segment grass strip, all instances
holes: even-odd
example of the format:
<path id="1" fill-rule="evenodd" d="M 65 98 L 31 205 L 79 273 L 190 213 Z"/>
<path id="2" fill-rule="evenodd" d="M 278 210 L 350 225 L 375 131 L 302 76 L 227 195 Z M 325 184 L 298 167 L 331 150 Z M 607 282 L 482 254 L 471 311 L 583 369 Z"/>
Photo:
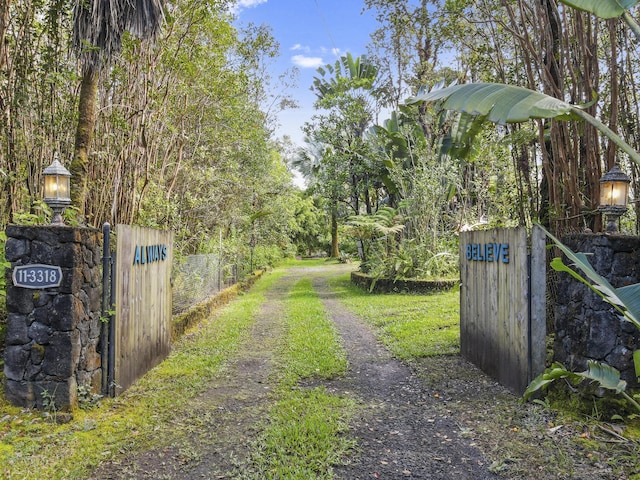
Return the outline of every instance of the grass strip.
<path id="1" fill-rule="evenodd" d="M 61 425 L 52 424 L 38 411 L 24 411 L 10 405 L 0 395 L 0 477 L 27 479 L 65 479 L 86 478 L 87 472 L 102 461 L 125 451 L 147 448 L 159 440 L 165 442 L 177 434 L 172 431 L 172 420 L 178 412 L 188 407 L 188 401 L 206 388 L 208 382 L 222 370 L 226 361 L 237 349 L 240 342 L 252 324 L 259 307 L 265 300 L 264 294 L 285 271 L 277 271 L 260 279 L 249 292 L 241 296 L 216 315 L 201 325 L 196 334 L 188 334 L 176 344 L 170 356 L 147 374 L 117 399 L 103 399 L 96 408 L 75 411 L 71 422 Z"/>
<path id="2" fill-rule="evenodd" d="M 285 368 L 285 382 L 295 383 L 301 379 L 317 377 L 324 379 L 334 378 L 345 373 L 347 366 L 346 355 L 339 341 L 339 337 L 332 321 L 328 318 L 325 310 L 309 279 L 305 279 L 298 282 L 291 291 L 286 304 L 288 325 L 287 340 L 287 349 L 284 360 Z"/>
<path id="3" fill-rule="evenodd" d="M 256 471 L 251 478 L 283 479 L 333 479 L 332 468 L 355 446 L 355 441 L 345 436 L 349 417 L 355 408 L 354 402 L 347 398 L 330 394 L 324 387 L 306 388 L 297 386 L 301 380 L 328 379 L 345 374 L 347 366 L 346 355 L 339 342 L 339 337 L 320 300 L 311 285 L 310 280 L 302 280 L 295 285 L 286 302 L 288 327 L 286 348 L 283 352 L 281 371 L 282 376 L 277 393 L 278 399 L 269 412 L 269 420 L 257 444 L 257 452 L 252 460 Z"/>
<path id="4" fill-rule="evenodd" d="M 376 294 L 365 291 L 351 284 L 349 273 L 330 279 L 330 286 L 344 305 L 375 328 L 384 344 L 400 359 L 408 359 L 428 356 L 459 353 L 460 343 L 459 318 L 459 290 L 453 290 L 428 294 Z"/>

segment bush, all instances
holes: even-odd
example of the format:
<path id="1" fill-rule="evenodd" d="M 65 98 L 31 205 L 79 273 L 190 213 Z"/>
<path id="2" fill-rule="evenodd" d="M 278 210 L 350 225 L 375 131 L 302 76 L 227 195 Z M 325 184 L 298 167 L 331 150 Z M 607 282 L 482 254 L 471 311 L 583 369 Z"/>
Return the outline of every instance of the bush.
<path id="1" fill-rule="evenodd" d="M 398 247 L 388 252 L 386 248 L 386 242 L 377 241 L 378 245 L 373 244 L 367 261 L 362 264 L 361 271 L 377 278 L 387 278 L 395 280 L 410 279 L 432 279 L 455 278 L 459 275 L 459 265 L 457 239 L 452 239 L 440 243 L 436 252 L 432 251 L 428 246 L 419 244 L 412 240 L 403 240 Z"/>

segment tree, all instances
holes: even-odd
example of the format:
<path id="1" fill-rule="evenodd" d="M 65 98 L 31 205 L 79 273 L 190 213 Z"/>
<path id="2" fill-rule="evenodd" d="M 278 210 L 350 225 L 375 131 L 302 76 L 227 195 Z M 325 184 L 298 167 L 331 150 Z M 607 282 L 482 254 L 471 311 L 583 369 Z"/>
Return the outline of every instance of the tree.
<path id="1" fill-rule="evenodd" d="M 441 27 L 437 25 L 437 13 L 442 5 L 442 1 L 380 0 L 365 0 L 365 8 L 376 11 L 376 16 L 381 25 L 371 36 L 371 44 L 370 48 L 372 59 L 379 67 L 381 100 L 385 106 L 395 110 L 399 108 L 403 99 L 431 82 L 436 75 L 450 75 L 446 68 L 438 70 L 438 59 L 445 49 L 446 38 L 440 34 Z M 426 134 L 430 134 L 431 125 L 425 117 L 421 115 L 419 121 Z M 454 80 L 456 76 L 447 80 Z"/>
<path id="2" fill-rule="evenodd" d="M 629 9 L 640 3 L 638 0 L 625 0 L 621 1 L 615 0 L 559 0 L 560 2 L 576 9 L 593 13 L 597 16 L 604 19 L 622 18 L 629 27 L 638 40 L 640 40 L 640 28 L 630 14 Z"/>
<path id="3" fill-rule="evenodd" d="M 327 209 L 330 222 L 329 226 L 331 241 L 329 255 L 332 259 L 340 256 L 338 231 L 338 220 L 341 216 L 341 202 L 347 194 L 344 186 L 348 183 L 348 179 L 343 168 L 337 168 L 342 166 L 341 162 L 337 161 L 331 146 L 323 143 L 317 138 L 305 136 L 306 148 L 300 148 L 296 157 L 292 162 L 292 167 L 297 169 L 309 183 L 308 190 L 324 199 L 323 206 Z"/>
<path id="4" fill-rule="evenodd" d="M 290 221 L 290 235 L 295 246 L 298 254 L 311 256 L 320 250 L 326 252 L 327 242 L 327 226 L 326 217 L 323 213 L 320 199 L 309 194 L 309 192 L 301 192 L 291 199 L 294 211 Z"/>
<path id="5" fill-rule="evenodd" d="M 89 152 L 96 120 L 96 107 L 99 75 L 102 68 L 109 64 L 122 48 L 123 35 L 127 32 L 142 39 L 155 39 L 159 32 L 164 18 L 162 0 L 78 0 L 75 5 L 74 16 L 73 46 L 79 56 L 82 66 L 82 77 L 78 109 L 78 122 L 76 132 L 74 154 L 70 167 L 73 183 L 75 187 L 72 191 L 72 202 L 78 209 L 80 216 L 85 216 L 85 204 L 89 189 L 88 167 L 89 163 Z"/>
<path id="6" fill-rule="evenodd" d="M 318 69 L 319 76 L 314 78 L 313 89 L 317 97 L 315 108 L 326 112 L 314 116 L 314 122 L 305 126 L 306 134 L 316 143 L 326 146 L 322 161 L 332 166 L 323 170 L 329 172 L 329 177 L 325 177 L 327 190 L 334 206 L 332 215 L 337 215 L 336 201 L 343 201 L 348 204 L 353 214 L 357 215 L 364 212 L 371 213 L 375 199 L 375 176 L 370 159 L 369 145 L 366 141 L 364 134 L 372 124 L 377 110 L 377 91 L 376 87 L 377 67 L 364 56 L 355 58 L 349 53 L 337 60 L 334 65 L 329 64 Z M 342 187 L 346 190 L 347 198 L 335 198 Z M 360 241 L 359 252 L 362 258 L 364 250 Z M 331 231 L 337 231 L 337 223 Z"/>

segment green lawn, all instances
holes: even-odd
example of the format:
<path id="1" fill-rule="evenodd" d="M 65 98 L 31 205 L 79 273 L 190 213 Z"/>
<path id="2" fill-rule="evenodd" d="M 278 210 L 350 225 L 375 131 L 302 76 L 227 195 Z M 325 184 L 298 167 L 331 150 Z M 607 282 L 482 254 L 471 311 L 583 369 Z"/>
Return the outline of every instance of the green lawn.
<path id="1" fill-rule="evenodd" d="M 459 323 L 459 290 L 455 290 L 424 295 L 400 294 L 373 294 L 351 285 L 348 274 L 335 278 L 331 283 L 332 288 L 347 307 L 376 328 L 382 340 L 398 358 L 407 359 L 436 355 L 459 353 L 460 340 Z"/>

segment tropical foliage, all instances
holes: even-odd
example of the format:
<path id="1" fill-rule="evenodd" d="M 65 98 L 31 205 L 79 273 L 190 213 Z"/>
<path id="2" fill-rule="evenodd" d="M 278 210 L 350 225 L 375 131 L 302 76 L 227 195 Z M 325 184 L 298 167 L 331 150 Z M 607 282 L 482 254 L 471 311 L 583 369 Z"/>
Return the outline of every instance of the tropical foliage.
<path id="1" fill-rule="evenodd" d="M 449 275 L 455 267 L 458 231 L 474 227 L 543 224 L 554 234 L 585 229 L 602 230 L 597 207 L 601 174 L 617 163 L 631 176 L 633 193 L 640 177 L 640 115 L 637 109 L 640 73 L 635 24 L 640 1 L 544 0 L 537 2 L 490 0 L 365 0 L 363 4 L 379 22 L 367 53 L 346 53 L 318 70 L 311 87 L 316 96 L 317 115 L 303 127 L 309 142 L 287 158 L 306 175 L 309 187 L 304 195 L 294 187 L 284 158 L 286 146 L 272 137 L 277 108 L 293 105 L 288 97 L 270 97 L 265 67 L 279 52 L 267 26 L 237 26 L 229 9 L 232 0 L 193 1 L 77 2 L 71 0 L 7 1 L 0 3 L 0 187 L 0 227 L 12 222 L 45 223 L 48 212 L 40 200 L 41 172 L 57 152 L 67 166 L 82 160 L 76 172 L 91 193 L 75 205 L 90 225 L 130 223 L 175 230 L 180 253 L 208 252 L 223 246 L 260 261 L 291 253 L 312 254 L 324 251 L 335 257 L 353 247 L 368 270 L 396 277 Z M 78 127 L 90 114 L 83 113 L 82 86 L 89 79 L 96 92 L 92 127 Z M 91 16 L 88 7 L 110 4 L 124 8 L 120 24 L 107 25 L 105 15 Z M 150 5 L 151 18 L 138 17 L 130 6 Z M 622 230 L 640 232 L 629 214 Z M 93 138 L 79 138 L 79 133 L 93 132 Z"/>
<path id="2" fill-rule="evenodd" d="M 344 55 L 338 62 L 319 69 L 313 87 L 318 96 L 318 116 L 304 128 L 314 152 L 313 169 L 306 169 L 318 194 L 323 188 L 334 231 L 352 215 L 375 215 L 383 205 L 396 209 L 403 216 L 405 228 L 399 243 L 410 241 L 432 256 L 448 253 L 458 230 L 480 225 L 529 225 L 540 222 L 556 233 L 587 228 L 599 232 L 602 219 L 597 209 L 600 177 L 617 162 L 632 176 L 633 187 L 640 171 L 638 149 L 639 117 L 634 107 L 638 67 L 637 52 L 627 35 L 633 31 L 633 14 L 638 2 L 544 1 L 533 4 L 495 0 L 393 1 L 365 0 L 365 7 L 375 13 L 381 27 L 373 33 L 369 53 L 361 56 Z M 360 257 L 370 263 L 363 239 L 358 239 Z M 374 122 L 384 107 L 392 109 L 387 120 Z M 367 104 L 366 115 L 356 116 L 354 106 Z M 488 121 L 500 124 L 498 130 L 485 127 Z M 583 10 L 608 19 L 606 23 Z"/>

